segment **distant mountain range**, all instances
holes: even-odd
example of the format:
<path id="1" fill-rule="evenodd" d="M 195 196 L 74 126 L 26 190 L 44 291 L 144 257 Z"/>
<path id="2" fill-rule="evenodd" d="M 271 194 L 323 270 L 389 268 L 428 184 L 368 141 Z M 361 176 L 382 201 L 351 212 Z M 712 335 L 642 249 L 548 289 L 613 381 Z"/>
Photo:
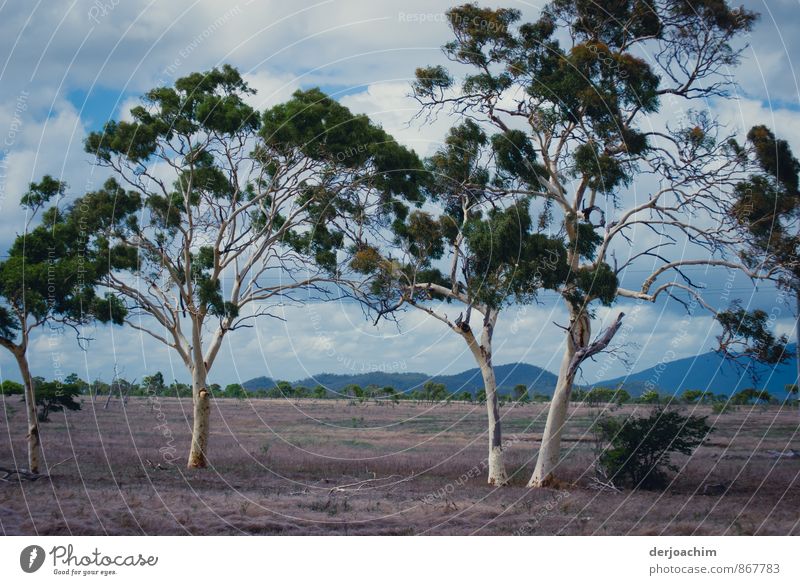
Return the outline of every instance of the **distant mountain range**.
<path id="1" fill-rule="evenodd" d="M 754 382 L 749 372 L 744 371 L 714 352 L 708 352 L 697 356 L 670 361 L 635 373 L 586 385 L 587 386 L 617 387 L 621 383 L 631 395 L 638 396 L 651 385 L 664 394 L 680 393 L 687 389 L 698 389 L 709 390 L 716 394 L 732 394 L 743 389 L 753 387 L 762 388 L 777 396 L 784 396 L 786 385 L 794 383 L 796 375 L 796 367 L 793 359 L 773 368 L 757 367 L 758 381 Z M 294 386 L 305 386 L 311 388 L 321 385 L 337 393 L 352 383 L 364 387 L 372 384 L 380 387 L 391 386 L 401 391 L 411 391 L 430 381 L 444 384 L 450 392 L 476 391 L 483 386 L 479 368 L 474 368 L 457 374 L 432 376 L 422 373 L 373 372 L 355 374 L 339 374 L 325 373 L 293 382 Z M 516 385 L 521 384 L 528 386 L 531 392 L 552 395 L 558 379 L 555 374 L 533 365 L 521 363 L 513 363 L 494 367 L 499 391 L 509 394 Z M 267 377 L 257 377 L 242 384 L 247 391 L 267 390 L 275 386 L 275 380 Z M 796 345 L 792 344 L 789 349 L 796 352 Z M 590 364 L 585 374 L 590 374 Z"/>
<path id="2" fill-rule="evenodd" d="M 391 386 L 401 391 L 411 391 L 420 387 L 427 381 L 445 384 L 449 392 L 476 391 L 483 387 L 480 370 L 476 368 L 452 375 L 431 375 L 422 373 L 371 372 L 358 374 L 340 374 L 324 373 L 294 382 L 293 385 L 313 388 L 320 385 L 337 392 L 351 384 L 356 384 L 363 387 L 373 384 L 380 387 Z M 539 392 L 543 394 L 552 394 L 557 380 L 555 375 L 539 367 L 522 363 L 514 363 L 494 367 L 499 391 L 510 392 L 517 384 L 523 384 L 529 387 L 532 392 Z M 273 388 L 276 381 L 267 377 L 259 377 L 247 381 L 243 385 L 246 390 L 253 391 Z"/>
<path id="3" fill-rule="evenodd" d="M 707 390 L 717 394 L 732 394 L 743 389 L 755 387 L 768 390 L 772 395 L 785 396 L 785 385 L 794 383 L 796 379 L 796 367 L 794 358 L 774 367 L 756 366 L 755 371 L 757 375 L 755 382 L 750 371 L 745 371 L 717 353 L 712 351 L 697 356 L 670 361 L 632 374 L 600 382 L 594 385 L 613 387 L 621 384 L 633 395 L 638 395 L 648 386 L 648 382 L 652 383 L 663 393 L 679 393 L 687 389 L 698 389 Z M 787 346 L 794 355 L 797 349 L 796 344 Z"/>

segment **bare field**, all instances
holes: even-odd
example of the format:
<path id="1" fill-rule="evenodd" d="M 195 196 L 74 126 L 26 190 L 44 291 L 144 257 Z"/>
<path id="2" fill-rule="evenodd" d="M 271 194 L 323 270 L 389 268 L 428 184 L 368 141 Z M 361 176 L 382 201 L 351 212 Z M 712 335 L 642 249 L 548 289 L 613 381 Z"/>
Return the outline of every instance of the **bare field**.
<path id="1" fill-rule="evenodd" d="M 681 469 L 666 492 L 626 491 L 617 493 L 592 489 L 594 443 L 587 429 L 600 408 L 578 407 L 571 409 L 559 489 L 526 489 L 546 417 L 546 405 L 508 406 L 502 410 L 508 470 L 513 473 L 512 485 L 496 489 L 485 484 L 485 406 L 463 404 L 350 404 L 344 401 L 217 400 L 213 406 L 210 469 L 187 471 L 184 465 L 189 443 L 191 400 L 132 398 L 125 407 L 116 399 L 107 410 L 85 398 L 81 412 L 54 413 L 42 427 L 44 455 L 52 475 L 34 482 L 0 482 L 0 528 L 4 534 L 395 534 L 517 534 L 774 535 L 800 534 L 800 457 L 779 457 L 769 451 L 800 450 L 798 412 L 750 406 L 718 417 L 707 407 L 694 408 L 718 428 L 709 442 L 689 458 L 674 459 Z M 0 419 L 0 466 L 25 467 L 24 410 L 17 396 L 3 400 L 4 415 Z M 726 484 L 724 494 L 703 495 L 707 484 Z M 624 406 L 618 413 L 646 407 Z"/>

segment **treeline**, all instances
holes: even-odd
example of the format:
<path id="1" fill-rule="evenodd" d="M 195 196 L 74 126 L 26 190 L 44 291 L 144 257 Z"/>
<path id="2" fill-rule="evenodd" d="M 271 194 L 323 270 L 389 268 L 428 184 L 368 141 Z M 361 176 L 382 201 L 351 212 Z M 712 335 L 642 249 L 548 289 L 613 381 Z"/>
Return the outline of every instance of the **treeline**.
<path id="1" fill-rule="evenodd" d="M 443 403 L 458 402 L 483 404 L 487 401 L 485 389 L 450 391 L 445 384 L 429 381 L 411 391 L 402 391 L 390 386 L 349 384 L 340 391 L 331 390 L 322 385 L 311 387 L 278 380 L 273 388 L 248 391 L 240 384 L 210 384 L 209 388 L 213 398 L 258 399 L 290 399 L 347 400 L 360 404 L 372 402 L 398 404 L 402 401 L 421 403 Z M 88 382 L 81 379 L 74 373 L 61 380 L 48 381 L 41 377 L 34 377 L 38 422 L 47 422 L 51 412 L 80 409 L 79 396 L 87 396 L 95 401 L 101 398 L 126 400 L 130 397 L 144 397 L 151 396 L 185 398 L 192 398 L 192 385 L 175 381 L 167 384 L 161 371 L 137 383 L 120 378 L 109 383 L 99 380 Z M 754 405 L 777 405 L 790 402 L 794 389 L 787 387 L 787 398 L 782 401 L 765 390 L 750 388 L 729 395 L 693 389 L 686 390 L 679 395 L 662 394 L 654 390 L 647 391 L 638 396 L 633 396 L 623 388 L 595 387 L 587 390 L 577 389 L 572 392 L 571 402 L 575 404 L 596 405 L 648 404 L 661 406 L 678 405 L 711 405 L 715 413 L 723 413 L 737 406 Z M 531 391 L 526 385 L 518 384 L 511 393 L 500 394 L 500 405 L 522 405 L 534 403 L 550 403 L 550 395 Z M 0 394 L 6 396 L 24 394 L 24 385 L 8 380 L 0 383 Z"/>

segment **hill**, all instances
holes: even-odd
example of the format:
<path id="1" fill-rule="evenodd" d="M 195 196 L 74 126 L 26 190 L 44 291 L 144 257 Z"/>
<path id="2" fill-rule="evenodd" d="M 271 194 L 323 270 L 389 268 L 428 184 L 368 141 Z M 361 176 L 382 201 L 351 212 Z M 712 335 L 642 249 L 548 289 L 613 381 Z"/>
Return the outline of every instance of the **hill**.
<path id="1" fill-rule="evenodd" d="M 424 373 L 408 372 L 401 373 L 380 371 L 356 374 L 342 374 L 324 373 L 293 382 L 294 386 L 304 386 L 312 388 L 320 384 L 333 391 L 340 391 L 349 384 L 356 384 L 363 387 L 373 384 L 381 387 L 391 386 L 401 391 L 410 391 L 420 387 L 428 381 L 444 384 L 450 392 L 475 391 L 483 386 L 479 368 L 475 368 L 451 375 L 429 375 Z M 509 393 L 517 384 L 523 384 L 529 387 L 531 391 L 546 394 L 552 394 L 558 377 L 546 370 L 529 364 L 513 363 L 494 367 L 498 386 L 501 392 Z M 242 385 L 249 391 L 268 389 L 274 387 L 276 381 L 264 376 L 249 380 Z"/>
<path id="2" fill-rule="evenodd" d="M 757 367 L 758 381 L 754 382 L 751 375 L 714 352 L 708 352 L 697 356 L 670 361 L 628 375 L 597 382 L 594 386 L 612 387 L 622 384 L 631 395 L 638 396 L 652 384 L 661 393 L 675 394 L 691 388 L 708 390 L 718 394 L 732 394 L 742 389 L 754 387 L 762 388 L 777 396 L 785 396 L 785 385 L 794 383 L 796 375 L 795 362 L 790 360 L 773 368 Z M 444 384 L 450 392 L 475 391 L 483 386 L 479 368 L 474 368 L 460 373 L 449 375 L 432 375 L 415 372 L 383 372 L 379 371 L 355 374 L 341 374 L 325 373 L 293 382 L 295 386 L 305 386 L 311 388 L 321 384 L 330 390 L 338 392 L 352 383 L 364 387 L 370 385 L 391 386 L 401 391 L 411 391 L 430 381 Z M 521 363 L 512 363 L 494 367 L 499 390 L 504 393 L 510 393 L 515 385 L 522 384 L 527 385 L 531 392 L 552 395 L 558 378 L 555 374 L 533 365 Z M 243 385 L 247 391 L 270 389 L 275 386 L 275 380 L 263 376 L 246 381 Z M 796 352 L 796 344 L 791 344 L 790 349 Z"/>
<path id="3" fill-rule="evenodd" d="M 594 385 L 613 387 L 623 383 L 626 390 L 633 395 L 638 395 L 647 388 L 648 383 L 655 385 L 660 392 L 672 394 L 680 393 L 687 389 L 703 389 L 718 394 L 732 394 L 740 390 L 754 387 L 767 390 L 775 396 L 785 396 L 785 386 L 795 382 L 796 370 L 794 358 L 774 367 L 756 366 L 757 381 L 752 380 L 751 371 L 744 371 L 713 351 L 692 357 L 671 361 L 624 376 L 600 382 Z M 792 344 L 788 347 L 794 354 L 796 350 L 796 344 Z"/>

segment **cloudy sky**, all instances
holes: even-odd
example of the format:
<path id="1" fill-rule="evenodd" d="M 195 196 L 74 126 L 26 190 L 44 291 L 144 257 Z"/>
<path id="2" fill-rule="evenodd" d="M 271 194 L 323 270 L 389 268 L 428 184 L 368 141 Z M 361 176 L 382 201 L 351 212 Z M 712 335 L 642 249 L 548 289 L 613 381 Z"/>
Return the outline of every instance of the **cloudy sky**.
<path id="1" fill-rule="evenodd" d="M 404 143 L 423 154 L 431 154 L 453 121 L 443 118 L 431 125 L 411 122 L 417 108 L 407 95 L 415 67 L 444 61 L 439 48 L 449 37 L 443 13 L 452 3 L 429 0 L 389 2 L 243 0 L 239 3 L 125 0 L 24 1 L 0 1 L 0 243 L 4 250 L 26 221 L 17 203 L 27 184 L 47 172 L 69 183 L 69 195 L 78 196 L 104 179 L 81 148 L 84 136 L 111 118 L 122 117 L 142 92 L 194 71 L 225 63 L 235 64 L 258 93 L 253 102 L 262 109 L 286 99 L 295 89 L 319 86 L 356 112 L 366 112 Z M 463 343 L 439 323 L 414 312 L 405 314 L 398 325 L 372 326 L 355 305 L 333 304 L 285 308 L 284 320 L 262 320 L 256 328 L 229 337 L 210 378 L 223 384 L 262 375 L 292 380 L 323 371 L 345 372 L 381 369 L 452 373 L 474 366 Z M 772 126 L 800 153 L 800 94 L 796 63 L 800 62 L 800 0 L 748 0 L 744 5 L 763 13 L 737 75 L 740 86 L 735 100 L 706 104 L 733 129 L 742 130 L 758 122 Z M 173 353 L 128 329 L 99 328 L 87 352 L 80 351 L 72 338 L 43 331 L 37 336 L 32 357 L 34 372 L 48 377 L 75 371 L 85 379 L 110 378 L 115 366 L 129 380 L 161 369 L 167 378 L 188 378 Z M 679 358 L 711 349 L 716 331 L 711 318 L 701 313 L 689 316 L 675 301 L 640 307 L 622 300 L 632 332 L 626 336 L 635 371 L 659 363 L 670 340 L 681 339 Z M 523 361 L 556 371 L 563 339 L 557 324 L 564 324 L 565 314 L 555 296 L 544 294 L 539 305 L 509 309 L 498 325 L 495 364 Z M 746 279 L 720 271 L 694 274 L 708 284 L 710 300 L 721 307 L 734 297 L 770 311 L 780 332 L 792 330 L 793 314 L 770 286 L 754 290 Z M 603 357 L 583 370 L 586 382 L 625 373 L 624 364 Z M 535 18 L 541 3 L 509 1 L 495 6 L 517 7 L 526 18 Z M 6 353 L 0 354 L 0 376 L 18 380 L 14 363 Z"/>

